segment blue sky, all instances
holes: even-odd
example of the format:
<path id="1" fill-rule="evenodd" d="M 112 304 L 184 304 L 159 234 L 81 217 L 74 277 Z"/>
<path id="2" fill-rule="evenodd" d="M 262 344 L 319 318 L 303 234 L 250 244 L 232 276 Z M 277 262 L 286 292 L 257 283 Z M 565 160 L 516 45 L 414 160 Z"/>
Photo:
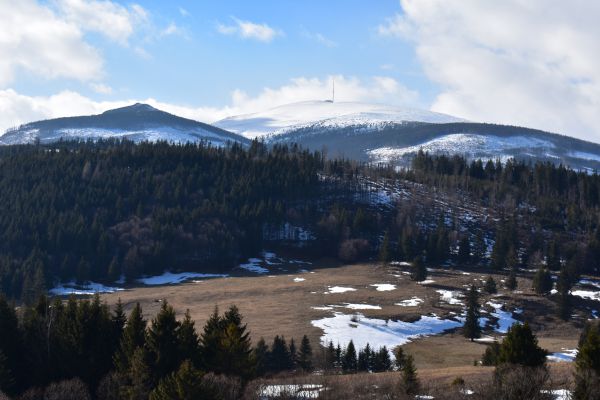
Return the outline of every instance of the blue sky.
<path id="1" fill-rule="evenodd" d="M 258 1 L 139 1 L 138 4 L 148 11 L 151 27 L 143 27 L 129 37 L 127 46 L 117 44 L 101 34 L 93 32 L 87 35 L 87 41 L 99 50 L 104 60 L 104 76 L 101 82 L 113 89 L 111 94 L 95 93 L 87 83 L 67 78 L 48 80 L 22 70 L 13 86 L 17 91 L 31 95 L 50 95 L 60 90 L 69 89 L 97 99 L 117 100 L 124 97 L 155 98 L 161 101 L 191 105 L 225 106 L 230 101 L 231 93 L 237 88 L 256 95 L 263 87 L 279 87 L 296 77 L 315 77 L 324 78 L 331 75 L 341 75 L 362 78 L 373 76 L 387 76 L 395 78 L 423 95 L 423 106 L 430 102 L 436 89 L 423 74 L 410 43 L 388 38 L 381 38 L 377 33 L 377 27 L 389 16 L 401 10 L 397 0 L 379 0 L 375 3 L 356 0 Z M 269 42 L 219 33 L 218 25 L 236 25 L 235 19 L 266 25 L 278 32 Z M 161 32 L 171 26 L 176 26 L 176 32 L 161 37 Z M 142 48 L 144 52 L 142 56 L 135 48 Z M 130 2 L 119 2 L 126 8 Z"/>
<path id="2" fill-rule="evenodd" d="M 254 112 L 296 101 L 320 99 L 329 96 L 331 80 L 335 78 L 338 100 L 386 103 L 428 109 L 476 121 L 493 122 L 534 127 L 600 142 L 600 50 L 597 39 L 600 35 L 600 3 L 583 0 L 531 0 L 525 3 L 519 0 L 326 0 L 274 0 L 182 1 L 133 0 L 0 0 L 0 122 L 0 130 L 32 120 L 99 112 L 140 100 L 182 116 L 210 122 L 235 114 Z"/>

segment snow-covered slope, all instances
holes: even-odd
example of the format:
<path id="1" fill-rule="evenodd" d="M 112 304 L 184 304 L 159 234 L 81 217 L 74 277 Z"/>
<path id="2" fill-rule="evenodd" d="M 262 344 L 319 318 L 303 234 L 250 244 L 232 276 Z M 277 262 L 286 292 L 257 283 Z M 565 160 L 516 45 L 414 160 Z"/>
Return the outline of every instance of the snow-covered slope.
<path id="1" fill-rule="evenodd" d="M 393 123 L 397 124 L 410 121 L 436 123 L 458 122 L 463 120 L 447 115 L 424 110 L 378 104 L 351 102 L 308 101 L 284 105 L 262 112 L 231 117 L 218 121 L 213 125 L 249 138 L 272 136 L 310 127 L 322 129 L 336 129 L 351 126 L 359 126 L 374 129 L 384 124 Z"/>
<path id="2" fill-rule="evenodd" d="M 154 108 L 148 105 L 138 103 L 131 106 L 110 110 L 98 115 L 62 118 L 41 121 L 25 124 L 16 129 L 7 131 L 0 139 L 0 145 L 23 144 L 36 142 L 49 143 L 61 140 L 92 140 L 116 138 L 125 138 L 136 142 L 149 141 L 166 141 L 174 143 L 181 143 L 205 141 L 220 147 L 229 141 L 235 142 L 248 143 L 247 139 L 219 128 L 206 124 L 176 116 Z"/>

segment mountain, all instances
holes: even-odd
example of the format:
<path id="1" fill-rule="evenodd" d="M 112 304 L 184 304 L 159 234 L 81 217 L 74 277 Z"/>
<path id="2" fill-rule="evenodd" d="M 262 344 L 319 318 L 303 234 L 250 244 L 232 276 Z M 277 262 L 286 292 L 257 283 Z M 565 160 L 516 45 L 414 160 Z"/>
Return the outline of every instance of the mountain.
<path id="1" fill-rule="evenodd" d="M 316 129 L 338 129 L 350 126 L 361 126 L 372 130 L 389 123 L 401 123 L 407 121 L 417 121 L 433 123 L 459 122 L 465 120 L 443 114 L 422 110 L 387 105 L 352 102 L 307 101 L 284 105 L 262 112 L 231 117 L 218 121 L 213 125 L 252 139 L 258 137 L 275 136 L 305 128 Z"/>
<path id="2" fill-rule="evenodd" d="M 466 121 L 452 116 L 421 110 L 367 103 L 335 103 L 324 101 L 289 104 L 258 113 L 232 117 L 216 122 L 215 125 L 249 138 L 260 137 L 269 143 L 297 143 L 314 150 L 326 150 L 329 156 L 337 156 L 365 162 L 388 163 L 406 167 L 420 148 L 433 154 L 463 155 L 470 159 L 480 158 L 505 161 L 509 158 L 528 161 L 549 161 L 556 164 L 562 163 L 575 169 L 600 170 L 600 145 L 565 136 L 538 130 L 514 126 L 487 124 Z"/>
<path id="3" fill-rule="evenodd" d="M 147 104 L 136 103 L 132 105 L 107 111 L 97 115 L 59 118 L 29 123 L 8 131 L 0 137 L 0 145 L 33 143 L 38 140 L 42 143 L 48 143 L 60 140 L 92 140 L 114 138 L 126 138 L 135 142 L 164 140 L 169 142 L 180 143 L 206 141 L 219 147 L 229 141 L 248 144 L 249 140 L 243 137 L 214 126 L 177 116 L 157 109 Z"/>

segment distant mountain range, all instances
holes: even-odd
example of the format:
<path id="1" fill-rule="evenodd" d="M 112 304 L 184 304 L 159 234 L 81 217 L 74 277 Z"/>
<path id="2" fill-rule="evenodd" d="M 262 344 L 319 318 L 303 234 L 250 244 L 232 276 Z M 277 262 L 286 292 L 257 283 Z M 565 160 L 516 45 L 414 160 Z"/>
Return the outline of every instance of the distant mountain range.
<path id="1" fill-rule="evenodd" d="M 38 141 L 42 143 L 49 143 L 61 140 L 93 140 L 113 138 L 126 138 L 135 142 L 164 140 L 179 143 L 204 141 L 220 146 L 229 141 L 247 143 L 251 142 L 243 137 L 211 125 L 180 117 L 157 109 L 149 105 L 137 103 L 130 106 L 110 110 L 98 115 L 59 118 L 29 123 L 8 131 L 0 137 L 0 144 L 4 145 L 33 143 Z"/>
<path id="2" fill-rule="evenodd" d="M 343 157 L 360 161 L 407 166 L 419 148 L 434 154 L 459 154 L 469 158 L 498 159 L 504 161 L 511 157 L 519 160 L 546 161 L 568 165 L 575 169 L 600 170 L 600 145 L 570 137 L 522 127 L 476 123 L 447 115 L 428 111 L 376 104 L 344 102 L 312 101 L 289 104 L 258 113 L 229 117 L 211 125 L 179 117 L 156 109 L 146 104 L 139 104 L 107 111 L 98 115 L 52 119 L 29 123 L 8 131 L 0 139 L 0 144 L 49 143 L 60 140 L 96 140 L 102 138 L 127 138 L 136 142 L 163 140 L 178 143 L 205 141 L 217 146 L 230 142 L 249 144 L 251 139 L 259 138 L 270 144 L 281 143 L 297 143 L 312 150 L 325 150 L 330 157 Z"/>

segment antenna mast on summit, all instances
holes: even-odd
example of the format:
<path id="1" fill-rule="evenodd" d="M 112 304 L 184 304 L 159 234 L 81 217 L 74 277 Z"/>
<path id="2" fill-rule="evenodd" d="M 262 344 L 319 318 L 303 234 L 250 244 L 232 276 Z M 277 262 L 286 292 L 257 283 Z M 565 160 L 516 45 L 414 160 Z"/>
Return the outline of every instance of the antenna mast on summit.
<path id="1" fill-rule="evenodd" d="M 332 103 L 334 102 L 335 98 L 335 81 L 333 77 L 332 80 L 332 84 L 333 82 L 332 89 Z"/>

